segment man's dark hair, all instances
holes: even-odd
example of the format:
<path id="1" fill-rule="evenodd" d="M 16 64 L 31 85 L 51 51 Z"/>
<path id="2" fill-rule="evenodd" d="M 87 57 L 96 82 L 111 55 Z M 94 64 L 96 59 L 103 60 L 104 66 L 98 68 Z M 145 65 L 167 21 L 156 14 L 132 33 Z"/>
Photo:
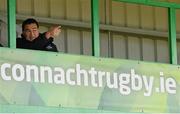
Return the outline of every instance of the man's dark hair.
<path id="1" fill-rule="evenodd" d="M 39 29 L 39 24 L 38 23 L 35 19 L 31 18 L 26 19 L 25 21 L 23 21 L 22 26 L 22 30 L 23 32 L 26 25 L 35 23 Z"/>

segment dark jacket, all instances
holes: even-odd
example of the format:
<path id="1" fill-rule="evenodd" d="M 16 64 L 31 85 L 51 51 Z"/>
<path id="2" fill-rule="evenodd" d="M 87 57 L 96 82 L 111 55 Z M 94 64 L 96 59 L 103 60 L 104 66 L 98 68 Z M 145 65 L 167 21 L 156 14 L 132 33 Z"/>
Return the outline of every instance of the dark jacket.
<path id="1" fill-rule="evenodd" d="M 58 52 L 56 45 L 53 43 L 53 38 L 46 39 L 48 38 L 45 37 L 45 33 L 42 34 L 40 33 L 38 38 L 37 38 L 32 41 L 25 40 L 27 39 L 22 35 L 21 34 L 22 38 L 17 38 L 16 43 L 16 47 L 18 48 L 29 49 L 36 50 L 49 51 Z"/>

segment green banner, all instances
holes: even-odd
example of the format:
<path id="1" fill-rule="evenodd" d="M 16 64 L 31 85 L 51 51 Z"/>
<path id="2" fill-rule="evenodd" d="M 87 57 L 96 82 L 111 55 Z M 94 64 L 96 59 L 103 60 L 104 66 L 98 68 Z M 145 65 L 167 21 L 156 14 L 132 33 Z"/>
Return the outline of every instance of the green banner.
<path id="1" fill-rule="evenodd" d="M 175 65 L 163 64 L 159 64 L 135 61 L 124 60 L 103 58 L 99 58 L 84 56 L 78 56 L 45 52 L 25 50 L 11 50 L 4 48 L 0 49 L 0 105 L 12 105 L 35 106 L 61 107 L 68 108 L 94 109 L 101 110 L 109 110 L 123 112 L 141 112 L 180 113 L 180 67 Z"/>

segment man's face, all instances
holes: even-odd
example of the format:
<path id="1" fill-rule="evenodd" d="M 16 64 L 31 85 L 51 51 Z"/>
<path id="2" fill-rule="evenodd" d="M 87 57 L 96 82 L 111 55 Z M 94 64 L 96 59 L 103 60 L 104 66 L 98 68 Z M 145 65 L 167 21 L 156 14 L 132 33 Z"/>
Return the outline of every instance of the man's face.
<path id="1" fill-rule="evenodd" d="M 27 39 L 25 40 L 32 41 L 38 37 L 39 35 L 39 31 L 37 25 L 34 23 L 30 24 L 25 25 L 23 33 L 23 36 Z"/>

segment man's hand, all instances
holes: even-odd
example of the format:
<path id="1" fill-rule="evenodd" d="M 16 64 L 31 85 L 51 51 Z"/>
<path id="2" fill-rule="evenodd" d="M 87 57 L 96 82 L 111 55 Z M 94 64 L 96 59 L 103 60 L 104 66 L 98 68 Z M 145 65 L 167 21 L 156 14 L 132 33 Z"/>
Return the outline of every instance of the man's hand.
<path id="1" fill-rule="evenodd" d="M 50 37 L 54 37 L 53 38 L 58 36 L 60 34 L 61 30 L 61 26 L 55 26 L 53 27 L 52 27 L 47 31 L 45 35 L 48 40 Z"/>

